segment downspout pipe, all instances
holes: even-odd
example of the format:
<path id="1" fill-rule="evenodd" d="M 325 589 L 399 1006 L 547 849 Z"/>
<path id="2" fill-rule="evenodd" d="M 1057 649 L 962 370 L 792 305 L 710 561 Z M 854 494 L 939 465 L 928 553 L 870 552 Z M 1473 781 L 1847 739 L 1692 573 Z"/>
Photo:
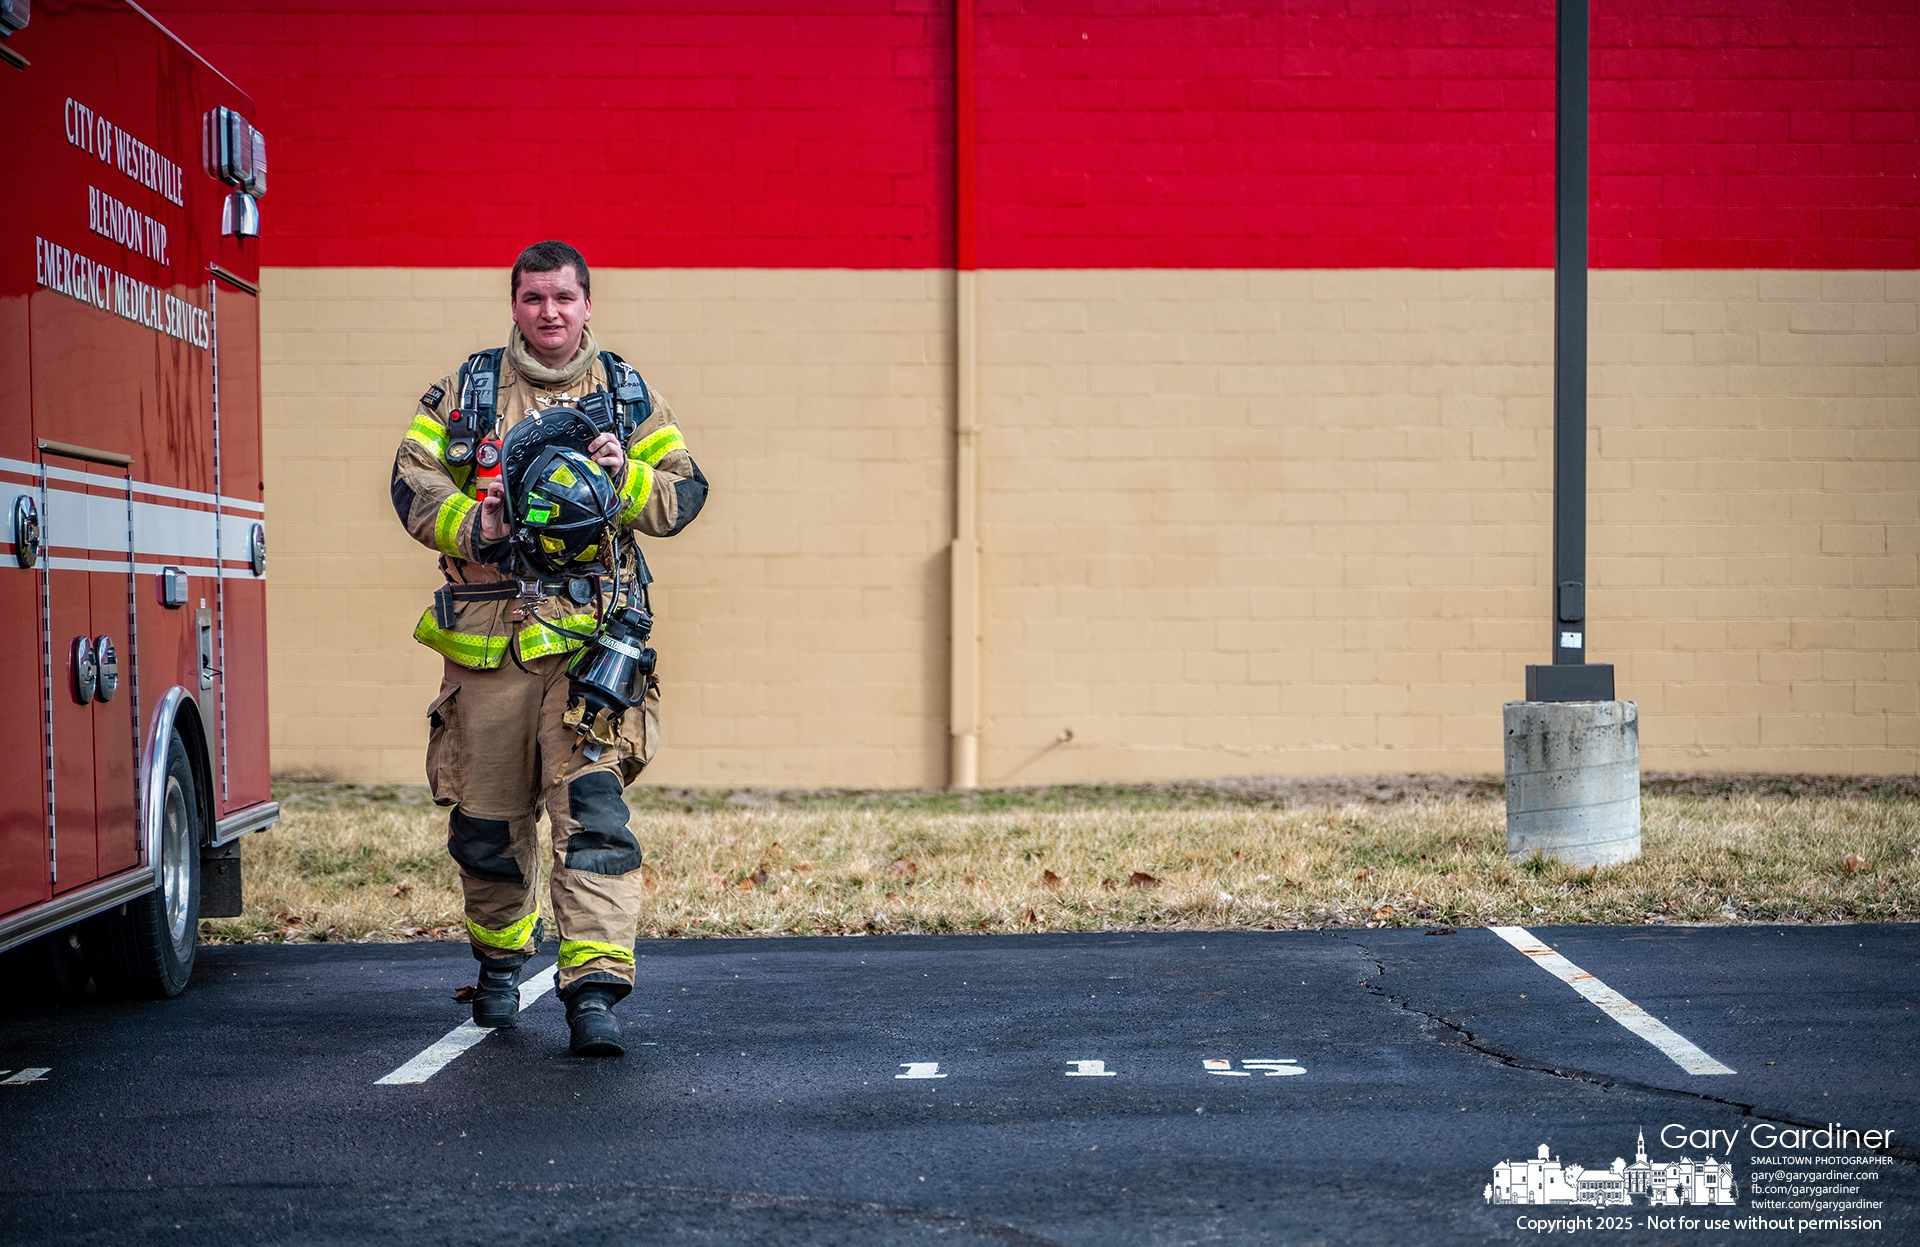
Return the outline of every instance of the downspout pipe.
<path id="1" fill-rule="evenodd" d="M 978 449 L 976 211 L 975 61 L 973 0 L 955 0 L 955 186 L 956 258 L 955 306 L 954 535 L 950 548 L 950 785 L 956 789 L 975 789 L 979 782 L 981 642 L 978 519 Z"/>

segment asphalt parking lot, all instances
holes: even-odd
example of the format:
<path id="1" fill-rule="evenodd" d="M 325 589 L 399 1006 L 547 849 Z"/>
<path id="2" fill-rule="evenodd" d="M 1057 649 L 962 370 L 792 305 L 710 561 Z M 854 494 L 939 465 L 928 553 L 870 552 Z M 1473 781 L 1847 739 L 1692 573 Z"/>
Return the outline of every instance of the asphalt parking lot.
<path id="1" fill-rule="evenodd" d="M 259 946 L 204 949 L 192 990 L 174 1003 L 13 1005 L 0 1012 L 1 1241 L 43 1243 L 782 1243 L 1472 1243 L 1552 1238 L 1526 1218 L 1627 1217 L 1615 1241 L 1920 1242 L 1920 925 L 1803 928 L 1540 928 L 1503 938 L 1488 930 L 1134 934 L 657 941 L 640 946 L 640 990 L 620 1009 L 632 1047 L 618 1062 L 570 1058 L 559 1004 L 533 986 L 518 1029 L 461 1037 L 454 991 L 474 978 L 464 946 Z M 1550 1154 L 1595 1170 L 1634 1156 L 1641 1130 L 1653 1162 L 1731 1160 L 1739 1198 L 1729 1207 L 1488 1206 L 1493 1165 Z M 1755 1207 L 1792 1201 L 1793 1175 L 1845 1155 L 1868 1176 L 1838 1211 Z M 1879 1148 L 1757 1148 L 1752 1131 L 1825 1125 L 1894 1132 Z M 1879 1229 L 1752 1229 L 1753 1218 L 1878 1221 Z M 1725 1073 L 1688 1073 L 1689 1050 Z"/>

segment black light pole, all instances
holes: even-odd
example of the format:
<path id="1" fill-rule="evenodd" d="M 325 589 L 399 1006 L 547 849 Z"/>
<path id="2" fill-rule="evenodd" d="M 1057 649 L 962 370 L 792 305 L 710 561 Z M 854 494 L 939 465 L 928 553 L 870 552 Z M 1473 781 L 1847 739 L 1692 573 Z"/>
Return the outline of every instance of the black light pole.
<path id="1" fill-rule="evenodd" d="M 1585 564 L 1586 560 L 1586 425 L 1588 265 L 1588 0 L 1559 0 L 1556 27 L 1554 371 L 1553 381 L 1554 459 L 1553 568 L 1551 665 L 1528 665 L 1525 692 L 1528 701 L 1586 701 L 1614 699 L 1614 673 L 1611 664 L 1586 664 Z"/>

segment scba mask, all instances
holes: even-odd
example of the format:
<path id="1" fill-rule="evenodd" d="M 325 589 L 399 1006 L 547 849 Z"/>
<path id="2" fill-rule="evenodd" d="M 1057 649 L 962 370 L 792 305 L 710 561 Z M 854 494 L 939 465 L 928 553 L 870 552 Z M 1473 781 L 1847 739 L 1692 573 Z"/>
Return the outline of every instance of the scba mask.
<path id="1" fill-rule="evenodd" d="M 602 543 L 619 510 L 619 498 L 613 482 L 604 469 L 582 451 L 568 446 L 550 445 L 542 449 L 518 476 L 517 489 L 510 491 L 516 542 L 529 563 L 543 572 L 560 576 L 578 571 L 600 558 Z"/>

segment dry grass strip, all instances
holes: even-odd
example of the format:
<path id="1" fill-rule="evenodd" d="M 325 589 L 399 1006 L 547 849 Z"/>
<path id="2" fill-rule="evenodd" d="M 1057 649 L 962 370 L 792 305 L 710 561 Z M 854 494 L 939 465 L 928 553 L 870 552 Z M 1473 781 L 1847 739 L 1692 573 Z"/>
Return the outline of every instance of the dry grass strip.
<path id="1" fill-rule="evenodd" d="M 799 793 L 633 790 L 634 821 L 647 855 L 648 907 L 641 927 L 648 936 L 699 936 L 1475 925 L 1902 921 L 1920 916 L 1920 784 L 1911 779 L 1650 776 L 1643 799 L 1644 858 L 1627 866 L 1584 872 L 1541 861 L 1508 862 L 1498 781 L 1392 777 L 1377 780 L 1275 781 L 947 793 Z M 445 816 L 417 788 L 288 784 L 279 793 L 287 815 L 280 827 L 245 842 L 246 914 L 203 923 L 203 936 L 218 941 L 463 939 L 456 873 L 444 850 Z"/>

